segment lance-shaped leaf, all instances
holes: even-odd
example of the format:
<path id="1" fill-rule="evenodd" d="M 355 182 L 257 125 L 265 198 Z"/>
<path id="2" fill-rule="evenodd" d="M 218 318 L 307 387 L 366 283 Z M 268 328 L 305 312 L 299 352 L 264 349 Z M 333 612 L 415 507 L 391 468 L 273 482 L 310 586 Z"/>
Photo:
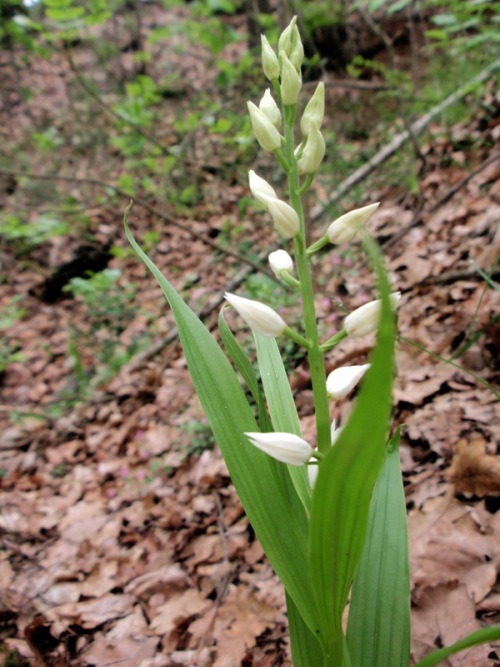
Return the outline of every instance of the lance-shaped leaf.
<path id="1" fill-rule="evenodd" d="M 313 633 L 318 624 L 317 616 L 312 597 L 309 565 L 307 555 L 307 521 L 305 512 L 291 481 L 287 468 L 248 444 L 244 431 L 257 431 L 257 424 L 238 379 L 227 358 L 210 333 L 196 315 L 187 305 L 160 271 L 141 249 L 133 237 L 127 223 L 128 206 L 124 222 L 127 237 L 135 251 L 157 280 L 172 309 L 177 325 L 180 339 L 196 391 L 248 517 L 273 567 Z"/>
<path id="2" fill-rule="evenodd" d="M 320 463 L 318 478 L 314 487 L 310 528 L 310 566 L 320 621 L 320 640 L 328 657 L 328 664 L 342 667 L 351 664 L 342 625 L 342 617 L 353 578 L 360 561 L 366 534 L 371 495 L 385 456 L 386 442 L 391 403 L 391 394 L 394 365 L 393 357 L 394 353 L 395 323 L 389 298 L 390 290 L 378 249 L 372 240 L 366 238 L 365 246 L 376 271 L 381 294 L 381 318 L 376 346 L 371 357 L 371 366 L 365 378 L 351 416 L 335 444 Z"/>
<path id="3" fill-rule="evenodd" d="M 277 344 L 275 340 L 254 333 L 257 349 L 257 358 L 265 395 L 267 402 L 274 430 L 290 432 L 300 436 L 301 430 L 297 411 L 281 355 Z M 311 492 L 306 467 L 288 469 L 297 492 L 308 512 L 310 511 L 311 501 Z"/>
<path id="4" fill-rule="evenodd" d="M 401 472 L 398 443 L 399 429 L 390 441 L 384 465 L 376 484 L 370 507 L 369 525 L 361 562 L 354 579 L 351 595 L 347 633 L 347 639 L 353 667 L 385 667 L 389 665 L 410 667 L 410 585 L 406 504 Z"/>

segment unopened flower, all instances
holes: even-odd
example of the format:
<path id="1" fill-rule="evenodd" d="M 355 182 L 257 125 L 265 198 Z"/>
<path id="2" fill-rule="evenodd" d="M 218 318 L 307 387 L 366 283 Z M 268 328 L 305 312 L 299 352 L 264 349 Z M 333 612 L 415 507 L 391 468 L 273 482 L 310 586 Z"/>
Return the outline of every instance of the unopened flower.
<path id="1" fill-rule="evenodd" d="M 279 108 L 272 96 L 269 87 L 265 92 L 259 104 L 259 109 L 266 115 L 276 128 L 279 128 L 281 124 L 281 113 Z"/>
<path id="2" fill-rule="evenodd" d="M 297 212 L 287 203 L 275 197 L 262 195 L 261 200 L 269 211 L 273 219 L 274 225 L 279 234 L 286 239 L 294 237 L 300 231 L 300 224 Z"/>
<path id="3" fill-rule="evenodd" d="M 272 187 L 266 180 L 259 176 L 251 169 L 249 172 L 249 185 L 251 192 L 255 199 L 261 202 L 267 209 L 267 205 L 263 197 L 270 197 L 277 198 L 276 192 Z"/>
<path id="4" fill-rule="evenodd" d="M 268 258 L 271 269 L 275 275 L 279 278 L 281 273 L 285 272 L 292 273 L 294 265 L 292 258 L 284 249 L 280 249 L 270 253 Z"/>
<path id="5" fill-rule="evenodd" d="M 326 236 L 330 243 L 337 244 L 345 243 L 351 241 L 357 233 L 365 224 L 381 203 L 378 202 L 349 212 L 341 216 L 331 223 L 326 232 Z"/>
<path id="6" fill-rule="evenodd" d="M 247 433 L 244 434 L 249 438 L 250 443 L 262 451 L 279 461 L 289 465 L 300 466 L 307 462 L 313 453 L 313 448 L 304 440 L 300 437 L 294 434 L 282 432 L 268 433 Z"/>
<path id="7" fill-rule="evenodd" d="M 296 24 L 297 17 L 295 15 L 285 30 L 281 33 L 278 44 L 278 51 L 284 51 L 291 62 L 297 71 L 300 71 L 304 56 L 304 51 L 299 31 Z"/>
<path id="8" fill-rule="evenodd" d="M 288 26 L 284 29 L 280 35 L 278 43 L 278 50 L 283 50 L 287 54 L 291 51 L 292 45 L 292 35 L 293 31 L 296 27 L 297 16 L 293 16 Z"/>
<path id="9" fill-rule="evenodd" d="M 280 66 L 278 57 L 270 45 L 265 35 L 261 35 L 262 57 L 262 65 L 265 76 L 271 81 L 279 78 L 280 71 Z"/>
<path id="10" fill-rule="evenodd" d="M 326 382 L 328 395 L 332 398 L 339 400 L 347 396 L 358 383 L 369 368 L 370 364 L 366 364 L 362 365 L 345 367 L 340 367 L 336 369 L 329 374 Z"/>
<path id="11" fill-rule="evenodd" d="M 267 151 L 272 152 L 280 147 L 281 143 L 281 138 L 280 133 L 265 113 L 258 108 L 253 102 L 248 102 L 247 104 L 253 131 L 256 138 L 262 148 Z"/>
<path id="12" fill-rule="evenodd" d="M 303 136 L 308 136 L 311 124 L 311 122 L 315 124 L 317 128 L 320 128 L 324 118 L 325 98 L 325 92 L 324 83 L 320 81 L 313 95 L 306 106 L 301 119 L 300 124 L 301 131 Z"/>
<path id="13" fill-rule="evenodd" d="M 251 329 L 267 337 L 276 337 L 282 334 L 287 325 L 277 312 L 268 306 L 257 301 L 238 296 L 230 293 L 225 293 L 224 297 L 237 311 L 240 315 L 247 323 Z"/>
<path id="14" fill-rule="evenodd" d="M 297 163 L 300 174 L 309 173 L 314 173 L 318 168 L 324 158 L 325 150 L 325 142 L 323 137 L 316 124 L 311 121 L 309 128 L 306 145 L 300 158 Z"/>
<path id="15" fill-rule="evenodd" d="M 302 84 L 302 79 L 301 75 L 294 66 L 284 51 L 280 51 L 281 67 L 281 96 L 284 105 L 296 105 Z"/>
<path id="16" fill-rule="evenodd" d="M 304 59 L 304 50 L 299 31 L 296 25 L 295 26 L 292 39 L 292 46 L 290 51 L 288 55 L 290 61 L 299 73 L 301 71 L 301 67 Z"/>
<path id="17" fill-rule="evenodd" d="M 344 327 L 348 335 L 355 336 L 362 336 L 376 331 L 379 325 L 381 308 L 381 300 L 380 299 L 369 302 L 358 308 L 347 316 L 344 322 Z M 396 292 L 390 295 L 390 300 L 393 308 L 397 307 L 401 296 L 401 292 Z"/>

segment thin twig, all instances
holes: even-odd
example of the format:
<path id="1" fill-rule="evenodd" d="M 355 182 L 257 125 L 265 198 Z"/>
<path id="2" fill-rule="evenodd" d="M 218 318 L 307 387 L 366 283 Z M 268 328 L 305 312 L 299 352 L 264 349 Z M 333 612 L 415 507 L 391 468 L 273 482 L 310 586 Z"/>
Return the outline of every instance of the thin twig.
<path id="1" fill-rule="evenodd" d="M 469 93 L 478 85 L 486 81 L 494 71 L 500 69 L 500 58 L 487 66 L 476 76 L 467 82 L 421 117 L 411 124 L 410 128 L 397 135 L 362 166 L 341 183 L 326 202 L 319 205 L 311 215 L 313 221 L 320 218 L 326 208 L 334 204 L 344 197 L 351 189 L 362 181 L 402 147 L 411 137 L 419 134 L 437 116 L 450 106 Z"/>
<path id="2" fill-rule="evenodd" d="M 215 242 L 192 229 L 187 225 L 180 222 L 160 211 L 143 199 L 137 196 L 133 196 L 114 185 L 92 178 L 81 178 L 69 176 L 63 176 L 55 174 L 35 174 L 21 171 L 5 169 L 0 168 L 0 174 L 9 175 L 36 180 L 59 181 L 77 183 L 91 185 L 104 189 L 110 189 L 118 195 L 130 201 L 132 199 L 134 203 L 171 225 L 177 227 L 216 251 L 233 258 L 242 263 L 250 267 L 255 271 L 266 274 L 270 278 L 276 282 L 279 282 L 273 274 L 263 266 L 256 263 L 246 257 L 221 246 Z"/>

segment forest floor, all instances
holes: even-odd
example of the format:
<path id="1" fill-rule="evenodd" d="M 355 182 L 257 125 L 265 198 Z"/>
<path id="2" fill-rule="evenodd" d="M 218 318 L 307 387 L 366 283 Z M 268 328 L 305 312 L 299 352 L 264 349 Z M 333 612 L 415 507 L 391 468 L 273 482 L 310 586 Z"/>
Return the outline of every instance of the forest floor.
<path id="1" fill-rule="evenodd" d="M 24 358 L 8 364 L 0 383 L 0 633 L 4 655 L 24 657 L 15 664 L 81 667 L 115 665 L 122 667 L 268 667 L 291 664 L 283 591 L 246 519 L 217 447 L 212 448 L 202 412 L 159 288 L 127 246 L 121 228 L 125 197 L 87 207 L 93 235 L 104 247 L 109 241 L 125 250 L 107 264 L 122 270 L 121 285 L 134 285 L 139 309 L 120 334 L 121 344 L 139 338 L 154 321 L 150 344 L 82 401 L 58 414 L 51 410 L 75 384 L 75 357 L 68 354 L 72 331 L 88 332 L 88 310 L 79 298 L 44 299 L 43 282 L 73 256 L 82 240 L 76 235 L 49 239 L 27 258 L 19 258 L 9 245 L 0 246 L 3 279 L 0 285 L 0 305 L 19 297 L 24 314 L 7 328 L 8 339 L 18 344 Z M 394 288 L 402 291 L 393 422 L 402 425 L 401 459 L 407 498 L 411 561 L 413 661 L 477 629 L 500 621 L 500 480 L 498 399 L 486 384 L 499 388 L 500 298 L 492 279 L 500 251 L 500 97 L 492 85 L 485 85 L 484 97 L 467 119 L 447 128 L 435 120 L 421 144 L 418 195 L 372 178 L 369 201 L 383 201 L 368 226 L 381 245 Z M 160 219 L 151 207 L 170 217 L 168 204 L 152 201 L 149 210 L 136 202 L 129 219 L 138 238 L 154 230 L 160 237 L 150 248 L 151 257 L 215 332 L 220 297 L 231 282 L 233 291 L 241 291 L 235 258 L 225 253 L 230 244 L 242 254 L 254 244 L 264 252 L 277 241 L 265 218 L 240 212 L 238 203 L 250 193 L 231 165 L 231 154 L 202 139 L 193 146 L 192 158 L 209 167 L 193 174 L 202 195 L 177 224 Z M 373 297 L 373 278 L 359 248 L 337 256 L 324 255 L 316 270 L 323 296 L 317 311 L 327 334 L 333 333 L 341 320 L 336 301 L 351 310 Z M 60 75 L 65 63 L 55 58 L 25 73 L 40 90 L 39 107 L 32 98 L 34 113 L 42 113 L 44 96 L 52 90 L 44 111 L 56 114 L 54 100 L 65 94 Z M 314 439 L 311 393 L 307 366 L 298 358 L 290 376 L 305 435 Z M 328 367 L 364 362 L 373 341 L 349 339 L 328 356 Z M 449 660 L 451 667 L 500 666 L 499 645 L 473 648 Z M 3 213 L 16 210 L 27 186 L 40 201 L 53 184 L 37 179 L 19 180 L 18 192 L 3 196 Z M 14 143 L 27 111 L 22 103 L 0 120 Z M 88 164 L 72 165 L 63 161 L 58 174 L 110 179 L 103 169 L 95 176 Z M 75 180 L 66 186 L 73 196 L 88 203 L 92 185 Z M 88 367 L 105 330 L 81 347 L 84 366 Z M 311 207 L 313 237 L 329 222 Z M 333 408 L 332 417 L 344 422 L 352 404 L 347 401 Z M 327 185 L 320 178 L 313 201 L 327 199 Z M 343 201 L 344 210 L 369 202 L 348 200 Z M 43 165 L 31 165 L 33 176 L 44 176 Z M 221 250 L 208 247 L 203 239 L 211 239 Z M 348 90 L 336 90 L 336 96 L 354 94 Z M 437 359 L 454 357 L 454 366 Z M 244 329 L 234 317 L 230 325 Z"/>

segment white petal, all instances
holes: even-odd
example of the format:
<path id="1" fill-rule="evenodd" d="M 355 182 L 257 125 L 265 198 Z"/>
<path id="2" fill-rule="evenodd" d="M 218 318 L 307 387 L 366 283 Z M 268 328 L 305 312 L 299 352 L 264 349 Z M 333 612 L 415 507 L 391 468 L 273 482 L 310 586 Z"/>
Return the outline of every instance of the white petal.
<path id="1" fill-rule="evenodd" d="M 282 334 L 287 325 L 281 317 L 272 309 L 268 306 L 257 301 L 237 296 L 229 293 L 225 293 L 224 297 L 238 312 L 252 329 L 265 336 L 270 337 L 276 337 Z"/>
<path id="2" fill-rule="evenodd" d="M 338 244 L 348 242 L 353 239 L 356 234 L 364 225 L 379 206 L 379 202 L 351 211 L 341 216 L 331 223 L 327 230 L 326 235 L 331 243 Z"/>
<path id="3" fill-rule="evenodd" d="M 342 367 L 336 369 L 330 373 L 327 379 L 327 392 L 329 396 L 335 399 L 341 399 L 348 395 L 361 379 L 369 368 L 370 364 L 365 364 L 356 366 Z"/>
<path id="4" fill-rule="evenodd" d="M 280 272 L 285 271 L 292 272 L 294 266 L 293 261 L 290 255 L 283 249 L 278 250 L 273 252 L 269 254 L 268 260 L 271 268 L 274 274 L 279 277 Z"/>
<path id="5" fill-rule="evenodd" d="M 354 311 L 344 319 L 344 327 L 349 336 L 362 336 L 377 330 L 380 318 L 381 301 L 378 299 L 365 304 Z M 401 292 L 396 292 L 390 295 L 391 304 L 393 308 L 397 307 L 401 296 Z"/>
<path id="6" fill-rule="evenodd" d="M 277 432 L 275 433 L 245 433 L 251 444 L 277 460 L 290 465 L 301 466 L 309 460 L 314 450 L 307 442 L 297 435 L 283 432 Z"/>

